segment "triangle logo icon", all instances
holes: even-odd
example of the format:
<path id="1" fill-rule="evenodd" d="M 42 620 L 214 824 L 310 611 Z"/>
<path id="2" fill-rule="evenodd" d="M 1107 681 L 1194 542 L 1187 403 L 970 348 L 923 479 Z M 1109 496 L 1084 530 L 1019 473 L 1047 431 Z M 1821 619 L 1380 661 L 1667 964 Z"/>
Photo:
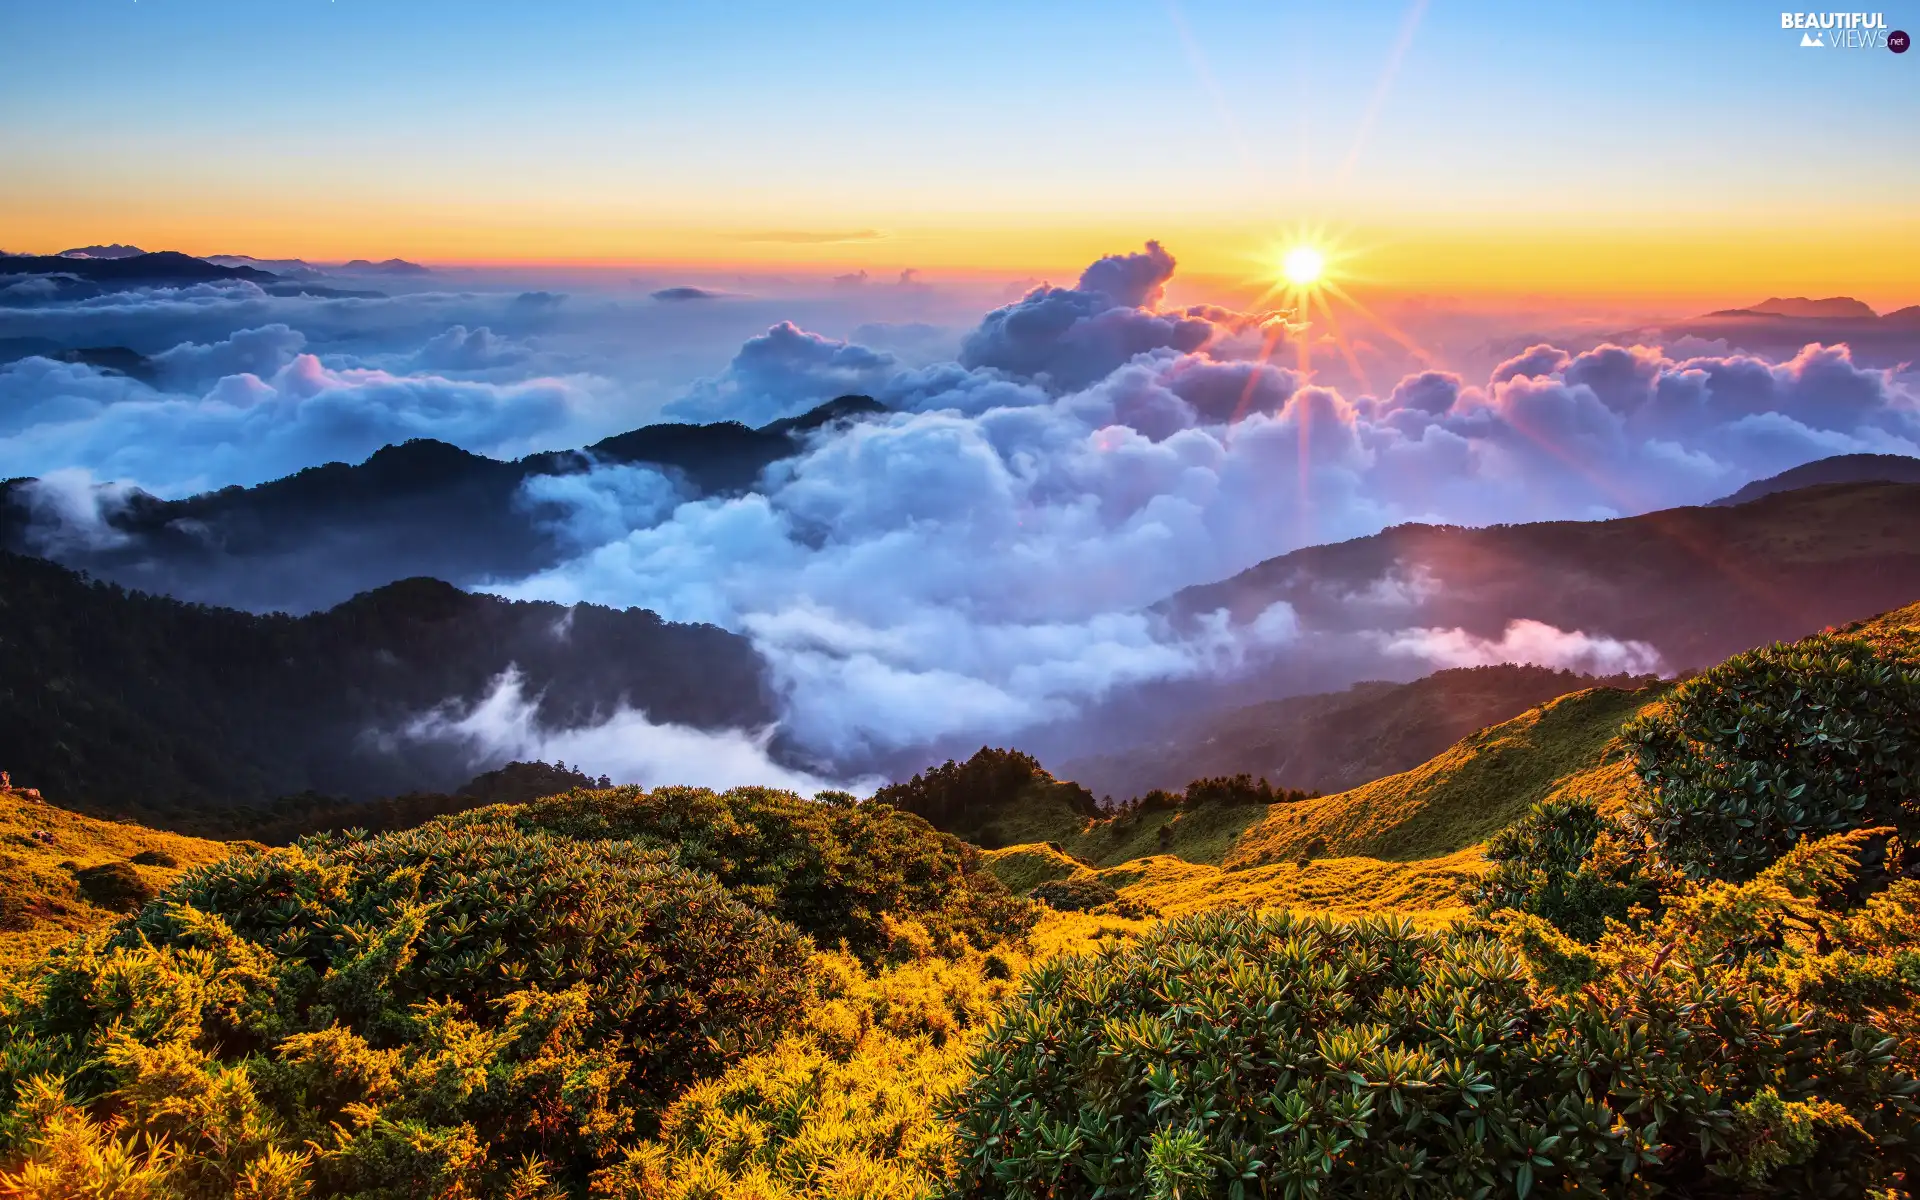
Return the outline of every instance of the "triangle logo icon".
<path id="1" fill-rule="evenodd" d="M 1817 35 L 1810 33 L 1803 33 L 1803 37 L 1800 43 L 1800 47 L 1825 47 L 1821 35 Z"/>

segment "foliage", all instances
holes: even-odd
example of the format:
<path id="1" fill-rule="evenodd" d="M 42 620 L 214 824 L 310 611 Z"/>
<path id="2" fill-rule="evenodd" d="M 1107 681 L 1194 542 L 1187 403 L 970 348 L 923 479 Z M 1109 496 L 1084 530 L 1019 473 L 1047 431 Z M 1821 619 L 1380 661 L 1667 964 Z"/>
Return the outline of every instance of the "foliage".
<path id="1" fill-rule="evenodd" d="M 230 845 L 76 814 L 58 806 L 23 797 L 19 791 L 0 791 L 0 974 L 27 963 L 76 933 L 97 928 L 116 920 L 122 910 L 97 906 L 82 893 L 77 875 L 105 864 L 117 864 L 135 873 L 149 891 L 159 891 L 180 875 L 180 867 L 212 862 L 230 853 Z M 171 859 L 172 866 L 152 860 Z"/>
<path id="2" fill-rule="evenodd" d="M 220 827 L 243 831 L 251 838 L 270 844 L 288 844 L 307 834 L 358 830 L 375 833 L 410 828 L 439 817 L 493 804 L 521 803 L 578 789 L 612 786 L 604 775 L 597 779 L 561 762 L 513 762 L 475 777 L 453 793 L 415 792 L 369 800 L 356 800 L 309 791 L 202 819 Z"/>
<path id="3" fill-rule="evenodd" d="M 1461 890 L 1483 871 L 1477 848 L 1441 858 L 1405 863 L 1362 857 L 1325 858 L 1305 864 L 1287 863 L 1240 869 L 1192 863 L 1171 855 L 1159 855 L 1099 870 L 1099 875 L 1118 889 L 1122 900 L 1171 918 L 1234 907 L 1290 910 L 1300 914 L 1323 914 L 1347 920 L 1386 915 L 1411 920 L 1423 927 L 1446 925 L 1466 918 L 1470 912 L 1460 898 Z"/>
<path id="4" fill-rule="evenodd" d="M 1036 968 L 978 1052 L 975 1077 L 952 1106 L 963 1153 L 961 1195 L 1205 1197 L 1528 1193 L 1858 1196 L 1920 1170 L 1920 1090 L 1911 1043 L 1889 1035 L 1889 1010 L 1910 1024 L 1914 994 L 1884 987 L 1857 1013 L 1808 1005 L 1808 982 L 1848 971 L 1862 951 L 1906 963 L 1914 948 L 1911 918 L 1895 919 L 1877 945 L 1821 953 L 1793 945 L 1764 956 L 1745 952 L 1779 922 L 1821 923 L 1834 938 L 1845 922 L 1819 910 L 1813 895 L 1846 874 L 1858 839 L 1807 846 L 1755 881 L 1691 890 L 1641 933 L 1614 926 L 1596 949 L 1567 939 L 1538 917 L 1511 914 L 1496 936 L 1455 931 L 1421 934 L 1402 921 L 1343 923 L 1279 913 L 1222 912 L 1173 922 L 1128 945 Z"/>
<path id="5" fill-rule="evenodd" d="M 1612 759 L 1625 756 L 1618 741 L 1621 724 L 1661 694 L 1659 687 L 1633 692 L 1597 688 L 1564 696 L 1464 739 L 1420 767 L 1339 794 L 1278 807 L 1245 832 L 1225 857 L 1227 867 L 1244 867 L 1294 861 L 1316 838 L 1324 840 L 1327 855 L 1359 855 L 1405 861 L 1442 857 L 1483 841 L 1526 813 L 1533 804 L 1596 775 L 1610 776 Z"/>
<path id="6" fill-rule="evenodd" d="M 155 892 L 130 862 L 112 862 L 76 870 L 75 881 L 79 895 L 93 905 L 113 912 L 129 912 L 137 910 L 154 897 Z"/>
<path id="7" fill-rule="evenodd" d="M 1607 920 L 1626 921 L 1634 907 L 1657 908 L 1665 878 L 1620 820 L 1603 816 L 1590 798 L 1554 798 L 1535 805 L 1524 818 L 1491 838 L 1485 852 L 1491 869 L 1467 888 L 1467 897 L 1483 918 L 1502 908 L 1538 915 L 1567 935 L 1590 942 L 1603 934 Z"/>
<path id="8" fill-rule="evenodd" d="M 476 821 L 366 838 L 316 838 L 289 850 L 242 854 L 192 872 L 130 922 L 66 946 L 0 999 L 0 1137 L 39 1164 L 76 1152 L 124 1159 L 165 1142 L 168 1196 L 249 1195 L 247 1178 L 285 1177 L 330 1196 L 505 1195 L 527 1171 L 574 1190 L 651 1131 L 660 1109 L 688 1084 L 772 1040 L 808 998 L 808 946 L 800 934 L 653 851 Z"/>
<path id="9" fill-rule="evenodd" d="M 908 780 L 878 789 L 872 801 L 919 815 L 936 827 L 990 849 L 1023 841 L 1044 840 L 1059 828 L 1075 828 L 1100 814 L 1092 794 L 1075 784 L 1057 782 L 1035 759 L 1021 751 L 983 747 L 962 764 L 951 759 Z M 1038 816 L 1035 809 L 1044 809 L 1045 830 L 1038 836 L 1020 836 L 1036 832 L 1024 826 Z"/>
<path id="10" fill-rule="evenodd" d="M 984 852 L 983 856 L 990 868 L 1008 889 L 1017 895 L 1028 895 L 1036 885 L 1050 880 L 1065 878 L 1086 865 L 1065 853 L 1057 842 L 1013 846 Z"/>
<path id="11" fill-rule="evenodd" d="M 1083 871 L 1067 878 L 1043 882 L 1034 888 L 1030 894 L 1032 899 L 1061 911 L 1087 911 L 1119 900 L 1119 893 L 1112 885 L 1091 871 Z"/>
<path id="12" fill-rule="evenodd" d="M 670 849 L 681 865 L 713 875 L 736 896 L 792 923 L 829 948 L 843 942 L 866 958 L 888 951 L 888 917 L 921 921 L 937 944 L 950 950 L 969 942 L 982 947 L 1032 926 L 1032 907 L 1008 892 L 973 847 L 931 828 L 924 820 L 884 805 L 840 806 L 817 804 L 771 788 L 738 788 L 721 794 L 701 788 L 669 787 L 645 791 L 635 788 L 575 792 L 519 806 L 482 809 L 448 819 L 448 824 L 506 822 L 520 829 L 591 839 L 609 838 Z"/>
<path id="13" fill-rule="evenodd" d="M 1909 846 L 1920 833 L 1920 656 L 1881 639 L 1855 633 L 1821 635 L 1736 656 L 1678 687 L 1666 703 L 1630 723 L 1622 733 L 1646 793 L 1636 815 L 1667 858 L 1696 877 L 1751 878 L 1803 838 L 1875 825 L 1893 826 Z"/>
<path id="14" fill-rule="evenodd" d="M 733 1197 L 791 1200 L 920 1200 L 943 1194 L 957 1164 L 953 1129 L 938 1114 L 943 1101 L 965 1084 L 980 1036 L 1016 989 L 1012 981 L 1036 961 L 1089 948 L 1134 926 L 1109 918 L 1049 912 L 1029 940 L 950 959 L 930 955 L 878 972 L 843 954 L 820 955 L 816 999 L 778 1045 L 689 1090 L 664 1116 L 659 1138 L 599 1178 L 605 1195 L 663 1200 L 726 1200 Z"/>

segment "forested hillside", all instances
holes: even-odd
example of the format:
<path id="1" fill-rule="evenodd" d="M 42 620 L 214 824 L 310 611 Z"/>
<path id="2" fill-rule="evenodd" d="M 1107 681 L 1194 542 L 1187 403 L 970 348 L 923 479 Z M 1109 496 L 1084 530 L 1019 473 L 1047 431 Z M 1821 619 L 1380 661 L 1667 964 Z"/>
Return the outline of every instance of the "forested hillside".
<path id="1" fill-rule="evenodd" d="M 259 802 L 309 790 L 358 798 L 455 789 L 471 775 L 468 747 L 413 742 L 397 736 L 407 723 L 448 702 L 474 703 L 510 665 L 519 669 L 544 721 L 565 727 L 627 702 L 659 719 L 703 727 L 756 727 L 773 719 L 758 657 L 745 640 L 715 627 L 668 624 L 649 611 L 502 601 L 425 579 L 402 581 L 309 617 L 263 616 L 190 604 L 90 581 L 44 560 L 0 553 L 0 763 L 17 781 L 81 808 L 140 816 L 162 824 L 189 821 L 196 812 Z"/>

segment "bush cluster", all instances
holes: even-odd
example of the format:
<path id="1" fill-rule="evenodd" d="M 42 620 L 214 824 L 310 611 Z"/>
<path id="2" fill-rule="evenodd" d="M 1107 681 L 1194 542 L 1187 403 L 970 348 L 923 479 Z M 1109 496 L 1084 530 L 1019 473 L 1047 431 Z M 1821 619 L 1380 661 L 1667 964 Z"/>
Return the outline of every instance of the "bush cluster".
<path id="1" fill-rule="evenodd" d="M 1029 894 L 1032 899 L 1060 911 L 1085 911 L 1116 902 L 1119 898 L 1118 891 L 1109 883 L 1091 872 L 1083 872 L 1065 878 L 1045 881 L 1035 886 Z"/>
<path id="2" fill-rule="evenodd" d="M 1663 882 L 1672 883 L 1647 853 L 1642 842 L 1619 821 L 1602 815 L 1593 800 L 1577 797 L 1547 800 L 1535 805 L 1522 819 L 1490 839 L 1485 852 L 1490 869 L 1466 889 L 1467 897 L 1483 919 L 1502 909 L 1515 909 L 1542 917 L 1564 933 L 1587 941 L 1602 936 L 1608 920 L 1626 922 L 1637 906 L 1653 913 L 1659 906 Z"/>
<path id="3" fill-rule="evenodd" d="M 888 915 L 920 921 L 939 946 L 987 945 L 1032 927 L 1033 907 L 1007 891 L 975 847 L 933 829 L 925 820 L 881 804 L 850 806 L 814 803 L 772 788 L 738 788 L 721 794 L 701 788 L 665 787 L 649 791 L 633 788 L 573 792 L 520 806 L 481 809 L 447 819 L 449 826 L 505 821 L 517 828 L 578 838 L 628 841 L 668 849 L 683 866 L 710 874 L 736 896 L 801 928 L 825 948 L 842 944 L 871 959 L 889 947 Z"/>
<path id="4" fill-rule="evenodd" d="M 1824 635 L 1739 655 L 1685 683 L 1665 704 L 1622 730 L 1647 797 L 1639 821 L 1667 859 L 1696 878 L 1751 878 L 1805 836 L 1820 836 L 1871 825 L 1893 827 L 1908 846 L 1920 835 L 1920 660 L 1901 642 L 1855 634 Z"/>
<path id="5" fill-rule="evenodd" d="M 1216 1197 L 1347 1195 L 1527 1195 L 1532 1191 L 1608 1194 L 1859 1196 L 1920 1168 L 1920 1088 L 1911 1051 L 1888 1028 L 1914 1029 L 1913 995 L 1901 985 L 1920 957 L 1919 893 L 1904 893 L 1874 920 L 1850 921 L 1818 909 L 1812 897 L 1847 873 L 1861 837 L 1806 846 L 1747 884 L 1716 883 L 1679 897 L 1641 934 L 1617 928 L 1596 947 L 1568 940 L 1536 917 L 1510 916 L 1496 933 L 1432 933 L 1380 919 L 1350 925 L 1280 914 L 1217 913 L 1172 922 L 1128 946 L 1032 969 L 1018 999 L 981 1045 L 972 1081 L 953 1107 L 962 1149 L 961 1195 Z M 1741 950 L 1783 920 L 1818 925 L 1834 951 L 1799 948 L 1760 958 Z"/>
<path id="6" fill-rule="evenodd" d="M 45 1174 L 92 1142 L 96 1155 L 164 1145 L 164 1196 L 328 1196 L 505 1195 L 535 1179 L 574 1189 L 653 1129 L 659 1110 L 690 1083 L 773 1039 L 809 997 L 808 944 L 802 934 L 655 851 L 619 843 L 580 841 L 477 820 L 364 839 L 331 837 L 199 868 L 127 924 L 56 951 L 36 978 L 0 997 L 0 1141 Z M 98 1113 L 113 1114 L 110 1128 L 89 1124 Z"/>

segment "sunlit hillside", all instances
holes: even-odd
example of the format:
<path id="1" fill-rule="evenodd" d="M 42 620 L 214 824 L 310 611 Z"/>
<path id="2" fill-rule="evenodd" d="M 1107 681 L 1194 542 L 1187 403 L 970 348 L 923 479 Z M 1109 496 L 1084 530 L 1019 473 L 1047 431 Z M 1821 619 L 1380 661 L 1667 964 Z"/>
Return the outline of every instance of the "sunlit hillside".
<path id="1" fill-rule="evenodd" d="M 290 847 L 212 842 L 78 816 L 15 790 L 0 797 L 11 969 L 0 996 L 0 1192 L 43 1200 L 104 1196 L 180 1200 L 414 1195 L 649 1200 L 1067 1195 L 1231 1195 L 1234 1180 L 1326 1179 L 1325 1195 L 1370 1195 L 1406 1163 L 1433 1195 L 1489 1178 L 1498 1192 L 1609 1190 L 1627 1164 L 1674 1195 L 1904 1195 L 1920 1072 L 1911 960 L 1920 943 L 1913 779 L 1920 746 L 1920 603 L 1855 626 L 1741 655 L 1685 683 L 1574 692 L 1471 735 L 1420 767 L 1327 797 L 1277 791 L 1248 778 L 1202 779 L 1108 815 L 1018 752 L 988 751 L 883 794 L 982 829 L 1056 835 L 984 850 L 891 803 L 759 789 L 589 788 L 440 815 L 412 828 L 313 835 Z M 580 777 L 535 763 L 492 781 L 567 786 Z M 1570 1083 L 1551 1066 L 1563 1051 L 1616 1065 Z M 1349 1149 L 1324 1157 L 1299 1130 L 1338 1126 Z M 1625 1018 L 1657 1052 L 1609 1040 Z M 1474 1132 L 1497 1116 L 1511 1140 Z M 1222 1074 L 1205 1046 L 1243 1064 Z"/>

